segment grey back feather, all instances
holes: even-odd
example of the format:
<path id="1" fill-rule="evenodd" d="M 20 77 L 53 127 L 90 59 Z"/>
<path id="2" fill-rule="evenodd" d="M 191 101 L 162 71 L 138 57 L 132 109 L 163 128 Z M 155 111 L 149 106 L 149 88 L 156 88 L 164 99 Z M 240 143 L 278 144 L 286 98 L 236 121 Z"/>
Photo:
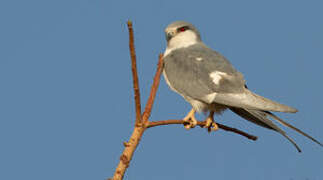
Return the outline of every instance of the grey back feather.
<path id="1" fill-rule="evenodd" d="M 244 83 L 242 75 L 235 70 L 228 60 L 218 53 L 206 47 L 204 44 L 200 43 L 201 44 L 194 45 L 187 48 L 182 48 L 175 50 L 168 55 L 164 59 L 164 70 L 170 83 L 176 91 L 187 96 L 197 99 L 202 100 L 202 97 L 211 93 L 217 92 L 230 93 L 237 93 L 242 92 L 242 87 Z M 239 78 L 237 78 L 235 82 L 227 81 L 221 82 L 221 84 L 217 85 L 213 83 L 211 78 L 210 78 L 209 74 L 215 71 L 225 72 L 234 76 L 242 76 Z M 198 58 L 202 59 L 199 61 L 196 59 Z"/>
<path id="2" fill-rule="evenodd" d="M 183 96 L 204 102 L 208 104 L 211 103 L 205 97 L 213 93 L 217 93 L 212 101 L 224 105 L 245 108 L 271 111 L 292 112 L 297 112 L 297 110 L 288 106 L 277 103 L 253 93 L 245 88 L 245 81 L 242 74 L 235 69 L 228 60 L 202 43 L 198 43 L 186 48 L 182 48 L 174 50 L 164 58 L 164 73 L 173 89 L 174 89 Z M 210 75 L 211 72 L 223 72 L 229 75 L 228 78 L 224 77 L 216 84 L 212 81 Z"/>

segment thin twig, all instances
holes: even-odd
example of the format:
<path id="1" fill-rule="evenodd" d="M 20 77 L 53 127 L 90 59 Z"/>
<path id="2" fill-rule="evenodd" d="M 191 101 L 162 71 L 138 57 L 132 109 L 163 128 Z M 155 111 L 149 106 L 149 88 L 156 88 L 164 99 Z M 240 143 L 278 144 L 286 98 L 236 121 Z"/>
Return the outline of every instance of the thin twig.
<path id="1" fill-rule="evenodd" d="M 145 125 L 147 125 L 148 120 L 150 116 L 152 108 L 156 94 L 159 85 L 161 73 L 162 73 L 163 65 L 163 56 L 161 53 L 159 56 L 159 60 L 158 62 L 156 74 L 155 74 L 153 82 L 150 93 L 150 95 L 147 101 L 145 108 L 145 110 L 142 116 L 142 120 Z"/>
<path id="2" fill-rule="evenodd" d="M 137 69 L 136 61 L 136 57 L 134 41 L 134 35 L 132 26 L 132 22 L 130 20 L 127 22 L 129 34 L 129 45 L 131 60 L 132 71 L 133 81 L 134 97 L 135 101 L 136 117 L 135 125 L 138 126 L 142 125 L 141 115 L 141 111 L 140 94 L 139 83 Z"/>
<path id="3" fill-rule="evenodd" d="M 218 127 L 223 130 L 233 132 L 246 137 L 247 138 L 255 141 L 256 139 L 257 141 L 257 137 L 253 135 L 251 135 L 238 129 L 234 128 L 221 124 L 217 122 Z M 148 128 L 165 125 L 176 124 L 183 124 L 183 126 L 186 122 L 183 120 L 164 120 L 160 121 L 150 121 L 147 127 Z M 197 125 L 201 127 L 204 127 L 206 123 L 205 121 L 197 121 Z"/>

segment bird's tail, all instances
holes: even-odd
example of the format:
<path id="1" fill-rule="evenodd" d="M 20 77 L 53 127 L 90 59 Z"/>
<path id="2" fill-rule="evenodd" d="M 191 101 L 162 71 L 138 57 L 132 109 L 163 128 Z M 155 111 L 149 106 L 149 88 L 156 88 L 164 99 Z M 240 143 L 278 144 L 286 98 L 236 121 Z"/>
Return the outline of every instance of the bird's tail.
<path id="1" fill-rule="evenodd" d="M 268 111 L 255 110 L 247 109 L 242 108 L 230 107 L 230 110 L 237 114 L 243 118 L 260 126 L 276 131 L 282 135 L 290 141 L 296 148 L 300 153 L 302 151 L 301 150 L 298 146 L 294 141 L 294 140 L 287 136 L 287 134 L 270 120 L 268 116 L 274 119 L 283 125 L 288 127 L 294 130 L 310 139 L 320 145 L 323 146 L 320 142 L 315 139 L 302 131 L 299 129 L 287 123 L 272 113 Z"/>
<path id="2" fill-rule="evenodd" d="M 238 107 L 246 109 L 252 109 L 256 110 L 269 111 L 284 112 L 293 113 L 297 112 L 297 109 L 290 107 L 261 96 L 253 92 L 246 88 L 245 88 L 243 92 L 241 93 L 218 93 L 214 96 L 214 100 L 213 101 L 217 103 L 222 104 L 233 107 Z"/>
<path id="3" fill-rule="evenodd" d="M 267 111 L 265 113 L 271 117 L 276 120 L 283 125 L 292 129 L 306 137 L 310 139 L 321 146 L 323 146 L 323 144 L 318 141 L 309 135 L 299 129 L 288 123 L 284 121 L 272 113 Z"/>

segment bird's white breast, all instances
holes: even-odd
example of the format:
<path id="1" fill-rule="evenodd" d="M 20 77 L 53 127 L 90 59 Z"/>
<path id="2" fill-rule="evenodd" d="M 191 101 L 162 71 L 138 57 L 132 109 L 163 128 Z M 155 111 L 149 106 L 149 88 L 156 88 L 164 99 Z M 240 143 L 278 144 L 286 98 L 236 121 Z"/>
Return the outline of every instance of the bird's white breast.
<path id="1" fill-rule="evenodd" d="M 187 30 L 189 31 L 182 32 L 177 35 L 171 39 L 168 43 L 168 45 L 164 53 L 164 57 L 165 57 L 169 54 L 174 50 L 181 48 L 183 48 L 188 47 L 197 43 L 197 36 L 193 31 Z"/>

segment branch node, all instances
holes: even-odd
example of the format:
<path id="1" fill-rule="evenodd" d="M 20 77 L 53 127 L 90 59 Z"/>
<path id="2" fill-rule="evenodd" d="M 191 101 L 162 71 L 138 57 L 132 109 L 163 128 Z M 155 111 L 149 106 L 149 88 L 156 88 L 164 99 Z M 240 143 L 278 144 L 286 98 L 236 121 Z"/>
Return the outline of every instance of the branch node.
<path id="1" fill-rule="evenodd" d="M 124 163 L 127 168 L 129 165 L 129 160 L 126 155 L 125 156 L 124 154 L 120 156 L 120 161 L 122 161 L 123 165 Z M 119 173 L 121 173 L 120 171 Z M 117 172 L 118 174 L 118 171 Z"/>
<path id="2" fill-rule="evenodd" d="M 135 124 L 135 127 L 142 127 L 143 125 L 143 123 L 139 122 Z"/>
<path id="3" fill-rule="evenodd" d="M 129 147 L 130 145 L 130 143 L 125 141 L 124 143 L 123 141 L 123 145 L 126 147 Z"/>

